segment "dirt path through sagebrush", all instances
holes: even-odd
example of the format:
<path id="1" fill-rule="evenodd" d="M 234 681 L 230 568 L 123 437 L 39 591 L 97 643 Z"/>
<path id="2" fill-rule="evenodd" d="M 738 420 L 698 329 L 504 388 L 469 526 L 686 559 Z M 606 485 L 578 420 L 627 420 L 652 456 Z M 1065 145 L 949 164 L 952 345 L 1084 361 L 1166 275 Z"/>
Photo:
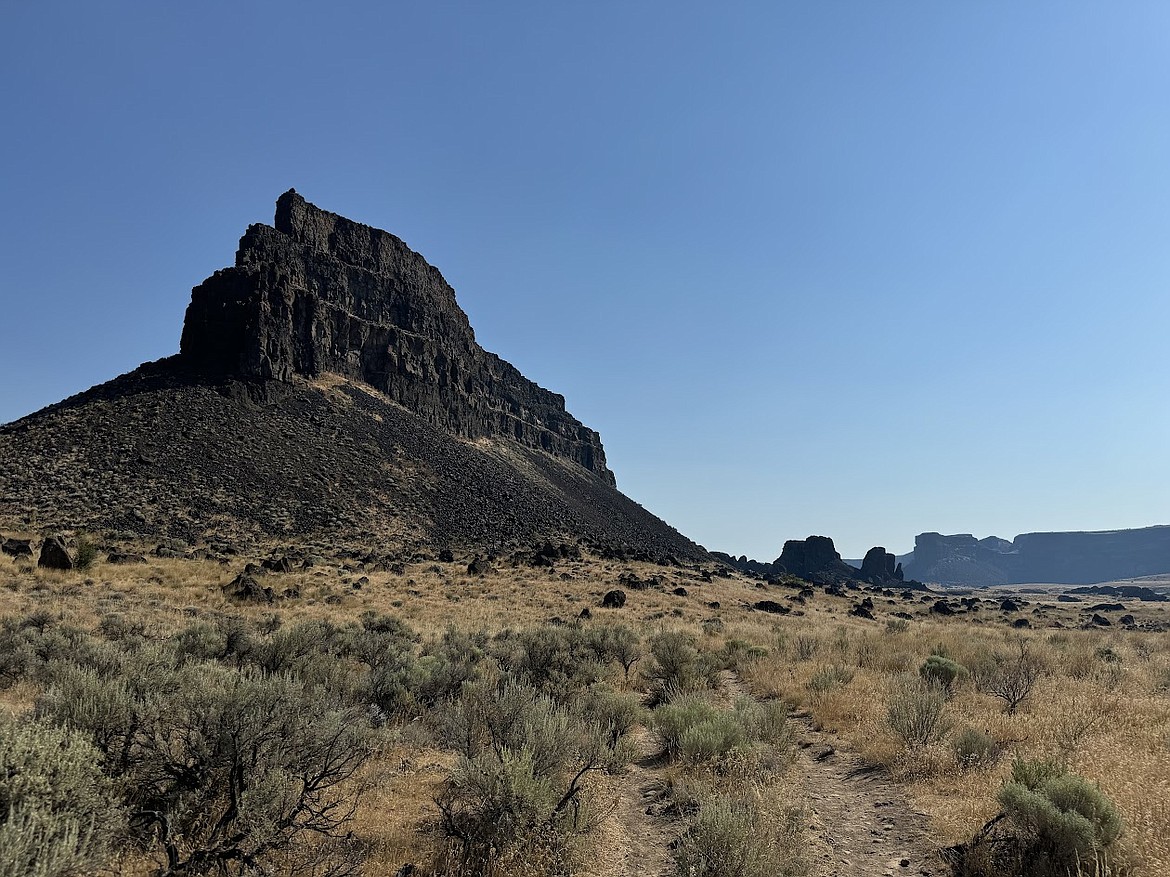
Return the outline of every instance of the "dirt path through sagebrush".
<path id="1" fill-rule="evenodd" d="M 939 859 L 937 845 L 932 841 L 926 815 L 912 808 L 895 784 L 881 771 L 868 766 L 833 735 L 815 729 L 808 713 L 796 713 L 791 717 L 797 732 L 796 756 L 793 769 L 798 786 L 803 789 L 809 808 L 809 834 L 814 849 L 810 851 L 811 877 L 945 877 L 951 872 Z M 724 690 L 729 701 L 751 695 L 735 673 L 724 671 Z"/>
<path id="2" fill-rule="evenodd" d="M 794 769 L 798 771 L 810 808 L 809 826 L 816 848 L 812 858 L 812 877 L 944 877 L 951 872 L 938 858 L 938 848 L 931 836 L 926 815 L 912 808 L 894 783 L 881 771 L 866 765 L 834 736 L 815 729 L 808 714 L 794 714 L 798 730 L 798 747 Z"/>
<path id="3" fill-rule="evenodd" d="M 588 873 L 603 877 L 665 877 L 676 874 L 670 847 L 680 830 L 679 821 L 665 813 L 669 792 L 664 763 L 657 756 L 653 734 L 645 729 L 639 729 L 632 734 L 642 753 L 626 770 L 622 776 L 614 778 L 614 810 L 602 827 L 605 860 L 588 869 Z"/>

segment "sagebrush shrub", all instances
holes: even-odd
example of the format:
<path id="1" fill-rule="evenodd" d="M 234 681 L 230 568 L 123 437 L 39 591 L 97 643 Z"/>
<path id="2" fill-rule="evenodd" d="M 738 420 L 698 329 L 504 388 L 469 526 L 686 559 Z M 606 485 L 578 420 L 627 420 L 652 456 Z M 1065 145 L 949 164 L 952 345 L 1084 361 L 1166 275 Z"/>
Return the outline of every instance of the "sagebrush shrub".
<path id="1" fill-rule="evenodd" d="M 951 745 L 957 762 L 962 769 L 969 769 L 980 768 L 989 766 L 997 761 L 1001 752 L 1001 747 L 997 740 L 990 735 L 975 728 L 967 727 L 952 740 Z"/>
<path id="2" fill-rule="evenodd" d="M 1089 779 L 1070 773 L 1056 762 L 1017 760 L 1013 765 L 1012 777 L 1001 789 L 997 797 L 1005 815 L 1017 829 L 1021 873 L 1032 875 L 1062 875 L 1087 870 L 1096 871 L 1106 864 L 1108 851 L 1120 837 L 1123 822 L 1116 807 Z"/>
<path id="3" fill-rule="evenodd" d="M 931 654 L 919 668 L 919 674 L 925 680 L 936 683 L 949 693 L 953 691 L 958 684 L 969 675 L 969 671 L 961 664 L 947 657 L 937 654 Z"/>
<path id="4" fill-rule="evenodd" d="M 579 717 L 531 685 L 509 679 L 494 687 L 479 683 L 466 685 L 459 699 L 444 710 L 443 734 L 462 755 L 437 801 L 444 831 L 460 845 L 460 874 L 490 873 L 504 859 L 530 846 L 562 845 L 567 835 L 581 826 L 581 782 L 590 771 L 606 769 L 613 757 L 613 750 L 607 746 L 598 727 Z"/>
<path id="5" fill-rule="evenodd" d="M 803 873 L 803 867 L 789 840 L 779 836 L 778 827 L 765 817 L 755 800 L 748 798 L 733 798 L 717 795 L 707 795 L 700 799 L 697 813 L 691 817 L 674 850 L 677 873 L 682 877 L 782 877 L 786 875 Z"/>
<path id="6" fill-rule="evenodd" d="M 910 748 L 924 747 L 942 738 L 949 730 L 950 726 L 945 716 L 947 698 L 944 689 L 936 683 L 915 676 L 905 675 L 895 682 L 889 700 L 886 718 L 888 727 Z"/>
<path id="7" fill-rule="evenodd" d="M 100 772 L 98 754 L 81 734 L 38 720 L 21 721 L 0 717 L 0 877 L 65 877 L 98 869 L 109 856 L 111 841 L 124 830 L 125 814 L 117 804 L 113 783 Z"/>
<path id="8" fill-rule="evenodd" d="M 821 695 L 829 693 L 837 688 L 848 684 L 854 677 L 854 672 L 843 665 L 835 664 L 818 670 L 807 683 L 807 687 L 815 694 Z"/>
<path id="9" fill-rule="evenodd" d="M 289 854 L 306 834 L 325 839 L 343 834 L 362 788 L 352 780 L 372 753 L 368 725 L 356 710 L 341 707 L 330 693 L 288 676 L 266 676 L 253 669 L 242 672 L 211 663 L 172 666 L 161 653 L 129 655 L 119 673 L 69 665 L 56 667 L 53 684 L 37 706 L 45 718 L 86 733 L 102 755 L 97 760 L 120 784 L 138 842 L 166 862 L 167 872 L 240 874 L 275 853 Z"/>
<path id="10" fill-rule="evenodd" d="M 77 540 L 74 561 L 76 568 L 80 570 L 86 570 L 90 569 L 99 556 L 99 546 L 87 536 L 80 536 Z"/>

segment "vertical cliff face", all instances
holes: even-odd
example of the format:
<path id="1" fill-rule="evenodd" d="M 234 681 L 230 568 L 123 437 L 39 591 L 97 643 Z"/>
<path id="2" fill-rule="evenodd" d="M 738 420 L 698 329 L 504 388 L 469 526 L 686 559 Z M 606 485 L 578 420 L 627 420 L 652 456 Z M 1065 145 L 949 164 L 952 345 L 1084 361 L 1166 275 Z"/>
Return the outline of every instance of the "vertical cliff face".
<path id="1" fill-rule="evenodd" d="M 994 536 L 978 540 L 972 535 L 920 534 L 916 539 L 915 549 L 906 569 L 906 574 L 925 581 L 953 584 L 983 585 L 1025 583 L 1087 584 L 1170 572 L 1170 526 L 1115 531 L 1032 533 L 1018 535 L 1012 542 Z"/>
<path id="2" fill-rule="evenodd" d="M 291 382 L 296 376 L 313 377 L 329 371 L 365 382 L 435 426 L 466 438 L 504 437 L 576 462 L 612 486 L 599 435 L 566 412 L 564 397 L 539 387 L 507 362 L 481 348 L 453 290 L 437 270 L 395 236 L 316 208 L 291 190 L 278 199 L 274 226 L 252 225 L 241 240 L 234 267 L 219 271 L 194 289 L 183 328 L 180 357 L 188 367 L 207 374 Z"/>

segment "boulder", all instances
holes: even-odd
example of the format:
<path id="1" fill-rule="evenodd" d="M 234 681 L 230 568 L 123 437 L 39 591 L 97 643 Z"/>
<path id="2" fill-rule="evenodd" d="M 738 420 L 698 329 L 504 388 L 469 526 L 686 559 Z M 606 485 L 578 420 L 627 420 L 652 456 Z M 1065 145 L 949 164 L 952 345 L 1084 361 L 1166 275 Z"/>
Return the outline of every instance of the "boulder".
<path id="1" fill-rule="evenodd" d="M 63 539 L 57 536 L 51 536 L 46 538 L 42 544 L 38 561 L 39 567 L 61 570 L 73 570 L 74 562 L 65 546 Z"/>
<path id="2" fill-rule="evenodd" d="M 605 608 L 620 609 L 626 604 L 626 596 L 625 592 L 619 589 L 615 589 L 606 593 L 602 600 L 601 606 Z"/>
<path id="3" fill-rule="evenodd" d="M 142 555 L 138 554 L 114 550 L 109 552 L 107 559 L 109 563 L 117 565 L 147 563 L 147 558 Z"/>
<path id="4" fill-rule="evenodd" d="M 787 615 L 791 610 L 791 608 L 772 600 L 762 600 L 753 604 L 753 609 L 773 614 Z"/>
<path id="5" fill-rule="evenodd" d="M 267 603 L 273 602 L 274 597 L 273 588 L 263 586 L 252 576 L 246 573 L 242 573 L 223 588 L 226 596 L 232 599 L 241 601 Z"/>
<path id="6" fill-rule="evenodd" d="M 14 557 L 31 557 L 33 552 L 31 539 L 24 539 L 8 538 L 0 542 L 0 551 Z"/>

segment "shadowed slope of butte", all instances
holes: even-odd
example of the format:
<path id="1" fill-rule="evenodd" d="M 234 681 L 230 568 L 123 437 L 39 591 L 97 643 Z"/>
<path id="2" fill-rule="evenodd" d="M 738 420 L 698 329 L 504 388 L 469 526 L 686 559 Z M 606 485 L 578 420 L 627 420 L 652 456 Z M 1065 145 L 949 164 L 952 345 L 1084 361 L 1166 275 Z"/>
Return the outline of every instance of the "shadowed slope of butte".
<path id="1" fill-rule="evenodd" d="M 275 226 L 252 225 L 241 240 L 235 266 L 217 272 L 193 290 L 178 356 L 155 362 L 0 428 L 0 528 L 66 527 L 197 539 L 210 534 L 256 537 L 332 537 L 347 542 L 379 540 L 387 547 L 507 548 L 544 540 L 581 539 L 654 557 L 703 558 L 706 552 L 615 489 L 599 436 L 567 413 L 563 397 L 538 386 L 479 344 L 452 291 L 438 271 L 394 236 L 318 209 L 290 190 L 278 200 Z"/>

